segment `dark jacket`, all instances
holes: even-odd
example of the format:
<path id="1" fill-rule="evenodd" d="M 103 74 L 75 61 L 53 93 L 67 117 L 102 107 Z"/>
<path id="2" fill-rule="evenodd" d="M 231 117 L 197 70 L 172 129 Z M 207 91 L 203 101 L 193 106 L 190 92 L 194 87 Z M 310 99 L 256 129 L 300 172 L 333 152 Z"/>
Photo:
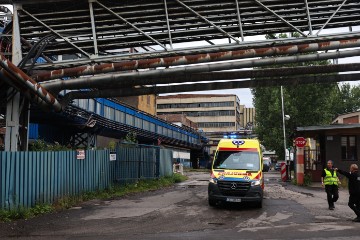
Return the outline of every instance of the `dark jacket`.
<path id="1" fill-rule="evenodd" d="M 337 171 L 341 174 L 345 176 L 349 179 L 348 185 L 349 189 L 349 193 L 353 195 L 360 195 L 360 177 L 357 171 L 352 173 L 348 172 L 338 169 Z"/>

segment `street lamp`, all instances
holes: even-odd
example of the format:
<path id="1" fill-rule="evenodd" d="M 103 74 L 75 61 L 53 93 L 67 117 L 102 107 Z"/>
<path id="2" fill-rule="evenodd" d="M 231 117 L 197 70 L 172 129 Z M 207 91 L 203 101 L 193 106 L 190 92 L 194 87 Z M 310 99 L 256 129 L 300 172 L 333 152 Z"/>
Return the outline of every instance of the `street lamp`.
<path id="1" fill-rule="evenodd" d="M 283 88 L 281 85 L 281 96 L 282 110 L 282 114 L 283 130 L 283 134 L 284 146 L 284 150 L 285 156 L 284 154 L 286 164 L 287 166 L 287 170 L 290 170 L 288 165 L 289 165 L 287 161 L 290 160 L 290 155 L 289 153 L 289 158 L 287 158 L 287 154 L 286 139 L 285 122 L 285 120 L 289 120 L 290 118 L 290 116 L 284 114 L 284 101 L 283 92 Z M 290 171 L 286 171 L 288 172 Z"/>

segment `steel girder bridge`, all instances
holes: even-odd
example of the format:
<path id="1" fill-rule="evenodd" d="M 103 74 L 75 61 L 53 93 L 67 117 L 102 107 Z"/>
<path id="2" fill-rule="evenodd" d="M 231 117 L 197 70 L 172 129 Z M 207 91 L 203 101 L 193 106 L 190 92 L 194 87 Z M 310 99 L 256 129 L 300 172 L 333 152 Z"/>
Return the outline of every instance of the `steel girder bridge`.
<path id="1" fill-rule="evenodd" d="M 0 0 L 0 4 L 12 4 L 13 9 L 12 22 L 8 21 L 10 13 L 3 7 L 3 32 L 0 43 L 1 51 L 1 84 L 2 114 L 6 120 L 8 150 L 17 150 L 18 127 L 26 123 L 28 102 L 41 108 L 61 113 L 75 99 L 85 99 L 178 92 L 309 83 L 322 83 L 359 80 L 360 63 L 353 60 L 346 64 L 285 68 L 272 68 L 261 70 L 244 70 L 250 68 L 285 63 L 303 62 L 354 57 L 360 55 L 360 0 L 249 0 L 245 1 L 233 0 L 216 1 L 210 0 L 137 0 L 129 1 L 107 0 Z M 300 36 L 265 40 L 263 34 L 296 33 Z M 342 74 L 327 76 L 317 74 L 331 72 Z M 211 83 L 196 83 L 209 80 Z M 223 82 L 219 80 L 237 80 Z"/>

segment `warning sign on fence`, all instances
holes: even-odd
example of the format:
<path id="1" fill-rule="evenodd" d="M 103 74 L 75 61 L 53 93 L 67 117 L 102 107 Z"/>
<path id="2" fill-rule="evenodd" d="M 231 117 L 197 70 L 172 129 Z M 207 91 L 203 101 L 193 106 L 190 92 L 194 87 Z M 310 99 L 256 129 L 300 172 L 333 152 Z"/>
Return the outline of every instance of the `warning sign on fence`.
<path id="1" fill-rule="evenodd" d="M 110 152 L 110 161 L 116 161 L 116 152 Z"/>
<path id="2" fill-rule="evenodd" d="M 77 151 L 77 156 L 75 157 L 79 160 L 81 160 L 85 159 L 85 150 L 79 149 L 75 150 Z"/>

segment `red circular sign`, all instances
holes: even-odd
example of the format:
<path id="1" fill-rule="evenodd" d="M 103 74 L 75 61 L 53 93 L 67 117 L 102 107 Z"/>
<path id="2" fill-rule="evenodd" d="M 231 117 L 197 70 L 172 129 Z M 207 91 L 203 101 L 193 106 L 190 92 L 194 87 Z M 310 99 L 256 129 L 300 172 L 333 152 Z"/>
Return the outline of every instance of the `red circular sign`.
<path id="1" fill-rule="evenodd" d="M 304 147 L 306 143 L 306 139 L 302 137 L 297 137 L 295 140 L 295 145 L 298 147 Z"/>

